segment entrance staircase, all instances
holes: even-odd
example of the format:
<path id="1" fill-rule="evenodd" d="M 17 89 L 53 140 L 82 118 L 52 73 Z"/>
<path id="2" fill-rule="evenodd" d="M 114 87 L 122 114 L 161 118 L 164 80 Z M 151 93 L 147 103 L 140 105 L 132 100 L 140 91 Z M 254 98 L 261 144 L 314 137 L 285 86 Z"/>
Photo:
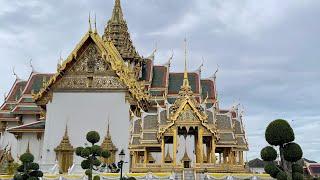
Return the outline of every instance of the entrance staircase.
<path id="1" fill-rule="evenodd" d="M 190 168 L 187 169 L 186 167 L 183 171 L 183 180 L 195 180 L 196 178 L 195 177 L 194 170 Z"/>

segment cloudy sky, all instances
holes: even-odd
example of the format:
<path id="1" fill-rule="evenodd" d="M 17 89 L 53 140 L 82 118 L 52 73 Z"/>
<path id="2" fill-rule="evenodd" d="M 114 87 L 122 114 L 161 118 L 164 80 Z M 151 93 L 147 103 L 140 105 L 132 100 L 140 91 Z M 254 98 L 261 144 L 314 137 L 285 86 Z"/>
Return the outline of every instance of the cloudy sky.
<path id="1" fill-rule="evenodd" d="M 318 18 L 320 14 L 320 1 L 314 0 L 299 1 L 295 0 L 242 0 L 188 0 L 122 0 L 123 9 L 133 41 L 140 54 L 145 56 L 149 55 L 157 44 L 158 50 L 155 61 L 160 64 L 166 62 L 173 49 L 174 55 L 172 70 L 181 71 L 183 67 L 183 39 L 186 35 L 188 42 L 189 70 L 196 70 L 204 58 L 204 67 L 202 73 L 203 77 L 212 76 L 218 65 L 219 69 L 217 82 L 221 106 L 227 108 L 239 100 L 245 109 L 245 121 L 250 148 L 248 159 L 258 157 L 260 149 L 266 145 L 264 138 L 264 130 L 268 123 L 277 118 L 283 118 L 288 120 L 295 130 L 297 142 L 301 144 L 306 158 L 320 161 L 320 110 L 320 84 L 319 60 L 320 54 L 320 24 Z M 102 35 L 105 24 L 112 12 L 113 0 L 75 0 L 35 1 L 0 0 L 0 95 L 8 92 L 15 79 L 11 72 L 14 66 L 17 73 L 22 79 L 27 79 L 30 72 L 29 61 L 32 57 L 35 69 L 40 72 L 54 72 L 60 55 L 66 58 L 88 29 L 88 12 L 96 13 L 98 30 Z"/>

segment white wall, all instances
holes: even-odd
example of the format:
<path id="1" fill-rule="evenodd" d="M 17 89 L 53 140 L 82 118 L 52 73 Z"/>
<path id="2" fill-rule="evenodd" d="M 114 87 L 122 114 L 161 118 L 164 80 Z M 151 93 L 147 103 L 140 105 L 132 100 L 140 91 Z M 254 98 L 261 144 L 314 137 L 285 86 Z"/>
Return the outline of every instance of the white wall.
<path id="1" fill-rule="evenodd" d="M 18 150 L 17 145 L 17 140 L 14 135 L 6 131 L 4 131 L 1 136 L 0 139 L 0 148 L 2 148 L 7 147 L 5 146 L 11 147 L 11 152 L 13 157 L 16 161 L 18 160 L 17 155 Z"/>
<path id="2" fill-rule="evenodd" d="M 47 109 L 46 126 L 44 138 L 42 164 L 45 166 L 49 164 L 54 164 L 56 156 L 54 150 L 54 148 L 58 146 L 64 134 L 66 124 L 68 124 L 68 130 L 71 143 L 74 147 L 83 146 L 86 141 L 85 137 L 87 132 L 93 130 L 98 131 L 100 135 L 100 140 L 99 144 L 101 144 L 106 133 L 108 116 L 110 116 L 110 132 L 114 143 L 119 150 L 124 149 L 127 155 L 125 160 L 129 161 L 128 149 L 129 131 L 129 106 L 125 101 L 125 92 L 94 92 L 90 93 L 82 92 L 66 92 L 62 93 L 54 92 L 52 102 L 47 103 Z M 76 156 L 75 161 L 76 164 L 80 164 L 82 159 Z"/>
<path id="3" fill-rule="evenodd" d="M 43 138 L 41 139 L 37 139 L 37 134 L 35 133 L 23 133 L 21 139 L 20 138 L 17 142 L 17 151 L 19 156 L 26 152 L 26 150 L 29 142 L 29 146 L 31 154 L 33 154 L 35 158 L 34 162 L 37 162 L 37 164 L 40 160 L 41 155 L 42 151 Z"/>

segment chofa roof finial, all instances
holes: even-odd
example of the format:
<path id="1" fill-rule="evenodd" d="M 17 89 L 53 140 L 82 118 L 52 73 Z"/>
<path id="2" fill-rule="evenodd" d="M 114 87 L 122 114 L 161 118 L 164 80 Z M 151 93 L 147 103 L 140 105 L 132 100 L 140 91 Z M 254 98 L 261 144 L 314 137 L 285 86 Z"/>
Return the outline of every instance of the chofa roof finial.
<path id="1" fill-rule="evenodd" d="M 89 32 L 92 32 L 91 19 L 90 10 L 89 12 L 89 20 L 88 18 L 89 26 Z"/>
<path id="2" fill-rule="evenodd" d="M 187 70 L 187 40 L 185 37 L 184 42 L 184 57 L 185 55 L 184 60 L 184 75 L 183 86 L 185 87 L 189 87 L 188 73 Z"/>
<path id="3" fill-rule="evenodd" d="M 96 20 L 96 14 L 95 12 L 94 21 L 94 26 L 95 30 L 94 28 L 94 33 L 97 33 L 97 29 Z"/>

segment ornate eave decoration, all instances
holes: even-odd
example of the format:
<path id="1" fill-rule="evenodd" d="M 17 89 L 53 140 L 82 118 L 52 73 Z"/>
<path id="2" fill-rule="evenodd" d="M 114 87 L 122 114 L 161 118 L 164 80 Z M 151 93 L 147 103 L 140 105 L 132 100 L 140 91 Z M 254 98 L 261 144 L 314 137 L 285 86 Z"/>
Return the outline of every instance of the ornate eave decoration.
<path id="1" fill-rule="evenodd" d="M 79 51 L 80 49 L 89 38 L 91 38 L 101 53 L 103 58 L 106 62 L 111 64 L 111 67 L 119 78 L 121 82 L 123 82 L 127 87 L 130 93 L 135 100 L 139 102 L 140 107 L 144 107 L 147 102 L 148 102 L 149 96 L 144 90 L 144 82 L 139 82 L 136 80 L 134 72 L 127 66 L 118 51 L 113 44 L 110 39 L 105 43 L 103 41 L 97 33 L 89 30 L 77 45 L 76 47 L 67 58 L 59 67 L 56 73 L 51 77 L 49 81 L 43 84 L 43 88 L 36 94 L 33 94 L 33 99 L 34 97 L 36 103 L 40 105 L 45 105 L 52 100 L 52 85 L 56 83 L 65 73 L 68 66 L 71 62 L 76 61 L 77 57 L 80 56 Z"/>

